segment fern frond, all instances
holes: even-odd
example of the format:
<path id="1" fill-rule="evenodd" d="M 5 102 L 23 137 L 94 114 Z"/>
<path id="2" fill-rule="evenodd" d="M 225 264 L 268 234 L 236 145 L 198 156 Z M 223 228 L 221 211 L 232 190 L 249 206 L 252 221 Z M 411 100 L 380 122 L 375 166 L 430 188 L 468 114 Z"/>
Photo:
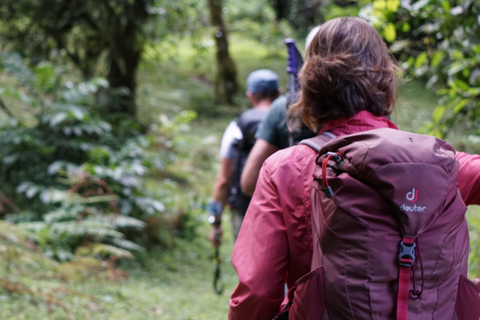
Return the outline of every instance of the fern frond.
<path id="1" fill-rule="evenodd" d="M 92 204 L 104 202 L 110 202 L 119 200 L 119 196 L 115 195 L 98 195 L 100 196 L 81 197 L 77 197 L 73 198 L 73 196 L 71 200 L 67 201 L 72 204 Z"/>
<path id="2" fill-rule="evenodd" d="M 44 222 L 39 221 L 35 222 L 24 222 L 17 225 L 20 226 L 20 227 L 28 231 L 37 233 L 48 226 L 49 225 Z"/>
<path id="3" fill-rule="evenodd" d="M 140 220 L 133 217 L 122 215 L 111 215 L 107 217 L 110 221 L 112 225 L 113 226 L 117 228 L 136 228 L 143 229 L 146 225 L 146 223 Z"/>
<path id="4" fill-rule="evenodd" d="M 0 238 L 10 243 L 16 244 L 20 244 L 24 242 L 28 239 L 35 239 L 36 237 L 34 234 L 23 228 L 17 225 L 12 224 L 4 221 L 0 221 Z"/>
<path id="5" fill-rule="evenodd" d="M 55 233 L 59 234 L 64 233 L 70 236 L 77 236 L 79 237 L 87 235 L 96 236 L 94 237 L 103 238 L 109 236 L 115 238 L 123 238 L 125 234 L 112 229 L 110 225 L 96 221 L 87 220 L 83 220 L 78 222 L 58 222 L 50 225 L 50 230 Z"/>
<path id="6" fill-rule="evenodd" d="M 73 208 L 69 208 L 71 209 L 67 210 L 64 208 L 49 212 L 50 213 L 45 214 L 43 218 L 46 223 L 52 223 L 64 220 L 76 220 L 76 219 L 79 215 L 83 209 L 83 207 L 77 207 Z"/>
<path id="7" fill-rule="evenodd" d="M 126 258 L 131 259 L 135 257 L 128 251 L 124 249 L 110 245 L 101 243 L 97 243 L 89 246 L 83 246 L 76 249 L 75 256 L 95 256 L 100 255 L 104 257 L 113 256 L 120 258 Z"/>
<path id="8" fill-rule="evenodd" d="M 132 251 L 140 251 L 144 248 L 131 241 L 124 239 L 117 238 L 113 238 L 108 240 L 117 247 Z"/>

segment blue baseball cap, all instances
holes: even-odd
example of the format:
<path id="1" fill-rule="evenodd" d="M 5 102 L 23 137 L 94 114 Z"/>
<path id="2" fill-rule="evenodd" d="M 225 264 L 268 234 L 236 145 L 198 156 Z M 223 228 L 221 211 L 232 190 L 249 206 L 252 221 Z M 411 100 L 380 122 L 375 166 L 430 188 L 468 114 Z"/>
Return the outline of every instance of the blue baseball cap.
<path id="1" fill-rule="evenodd" d="M 258 93 L 268 91 L 274 91 L 279 90 L 278 77 L 276 73 L 270 70 L 266 69 L 261 69 L 253 72 L 248 76 L 247 81 L 247 90 L 253 93 Z"/>

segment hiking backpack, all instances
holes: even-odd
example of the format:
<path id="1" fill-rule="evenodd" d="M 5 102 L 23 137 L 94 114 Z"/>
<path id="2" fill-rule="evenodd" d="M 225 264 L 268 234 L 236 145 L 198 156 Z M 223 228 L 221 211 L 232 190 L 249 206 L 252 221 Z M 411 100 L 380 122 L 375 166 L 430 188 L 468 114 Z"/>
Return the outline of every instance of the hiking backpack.
<path id="1" fill-rule="evenodd" d="M 458 162 L 455 157 L 455 150 L 446 142 L 434 137 L 385 128 L 381 128 L 331 139 L 326 133 L 303 142 L 319 151 L 312 190 L 312 214 L 313 254 L 311 272 L 298 280 L 294 288 L 289 291 L 286 306 L 289 310 L 288 319 L 298 320 L 345 319 L 443 319 L 478 320 L 480 315 L 480 301 L 478 288 L 466 278 L 469 247 L 468 231 L 465 216 L 466 207 L 458 190 L 457 182 Z"/>
<path id="2" fill-rule="evenodd" d="M 268 112 L 268 109 L 260 109 L 252 108 L 242 113 L 240 117 L 236 121 L 237 125 L 241 131 L 242 135 L 242 139 L 236 139 L 233 145 L 234 152 L 233 163 L 233 173 L 232 182 L 230 190 L 230 194 L 228 200 L 229 204 L 234 208 L 239 210 L 245 214 L 251 199 L 251 197 L 244 194 L 241 190 L 241 186 L 240 181 L 242 172 L 249 154 L 255 143 L 255 133 Z"/>

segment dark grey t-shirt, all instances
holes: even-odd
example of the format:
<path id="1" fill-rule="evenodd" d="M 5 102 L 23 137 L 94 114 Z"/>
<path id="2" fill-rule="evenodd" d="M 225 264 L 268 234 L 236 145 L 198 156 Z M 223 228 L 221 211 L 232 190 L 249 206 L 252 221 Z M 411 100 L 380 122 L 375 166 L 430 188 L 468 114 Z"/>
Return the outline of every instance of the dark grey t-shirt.
<path id="1" fill-rule="evenodd" d="M 258 139 L 264 140 L 280 149 L 288 148 L 289 144 L 289 135 L 287 125 L 285 120 L 287 108 L 287 98 L 283 95 L 275 100 L 272 104 L 268 113 L 258 130 L 255 137 Z"/>

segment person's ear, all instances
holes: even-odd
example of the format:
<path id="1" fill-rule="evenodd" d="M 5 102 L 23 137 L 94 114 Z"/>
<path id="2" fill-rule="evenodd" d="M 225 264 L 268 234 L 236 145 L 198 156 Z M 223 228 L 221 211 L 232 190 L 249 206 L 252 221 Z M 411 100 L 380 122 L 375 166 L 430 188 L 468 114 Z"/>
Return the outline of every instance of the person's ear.
<path id="1" fill-rule="evenodd" d="M 255 98 L 253 93 L 249 91 L 246 91 L 246 95 L 252 103 L 255 101 Z"/>

